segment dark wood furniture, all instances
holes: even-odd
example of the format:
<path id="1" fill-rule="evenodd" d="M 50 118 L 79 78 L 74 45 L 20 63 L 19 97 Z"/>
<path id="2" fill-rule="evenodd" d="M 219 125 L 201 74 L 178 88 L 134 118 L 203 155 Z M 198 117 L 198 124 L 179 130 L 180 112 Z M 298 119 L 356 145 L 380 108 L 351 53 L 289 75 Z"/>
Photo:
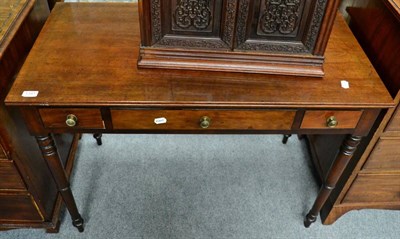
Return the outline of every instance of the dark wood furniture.
<path id="1" fill-rule="evenodd" d="M 136 61 L 139 54 L 140 37 L 136 4 L 100 3 L 87 4 L 61 3 L 56 5 L 6 99 L 6 105 L 20 110 L 32 135 L 36 137 L 45 161 L 51 169 L 53 177 L 71 215 L 74 226 L 83 232 L 83 220 L 80 215 L 63 169 L 52 133 L 235 133 L 324 134 L 343 135 L 342 146 L 333 148 L 337 155 L 326 181 L 304 222 L 307 227 L 316 220 L 318 214 L 363 136 L 367 135 L 380 111 L 393 106 L 393 101 L 377 74 L 341 17 L 337 18 L 330 41 L 327 47 L 324 78 L 284 76 L 237 73 L 148 69 L 137 69 Z M 25 91 L 38 91 L 37 97 L 22 97 Z M 349 90 L 342 87 L 343 79 L 350 83 Z"/>
<path id="2" fill-rule="evenodd" d="M 395 102 L 397 107 L 383 112 L 364 144 L 365 151 L 357 152 L 354 163 L 348 166 L 347 173 L 340 181 L 339 186 L 332 194 L 322 211 L 321 216 L 324 223 L 331 224 L 348 211 L 358 209 L 400 209 L 400 108 L 399 104 L 400 98 L 400 62 L 399 58 L 400 46 L 400 0 L 370 0 L 368 1 L 356 1 L 346 6 L 349 14 L 351 28 L 384 82 Z M 329 154 L 320 144 L 325 140 L 321 136 L 316 145 L 317 151 L 324 155 Z M 327 162 L 321 159 L 321 176 L 326 175 Z"/>
<path id="3" fill-rule="evenodd" d="M 0 5 L 0 230 L 25 227 L 44 228 L 49 232 L 54 232 L 58 231 L 61 202 L 61 197 L 57 197 L 58 193 L 55 183 L 50 180 L 51 174 L 43 160 L 39 149 L 36 144 L 35 140 L 31 138 L 28 131 L 23 122 L 19 113 L 12 109 L 5 109 L 4 100 L 19 70 L 49 14 L 47 0 L 1 0 Z M 69 134 L 61 137 L 56 137 L 63 163 L 68 157 L 73 158 L 73 153 L 69 154 L 72 138 Z M 71 159 L 66 171 L 69 172 L 72 161 Z"/>
<path id="4" fill-rule="evenodd" d="M 202 0 L 198 1 L 188 0 L 139 0 L 139 7 L 141 27 L 141 43 L 139 67 L 148 68 L 185 69 L 276 74 L 314 76 L 323 77 L 323 70 L 324 54 L 326 46 L 336 14 L 339 0 Z"/>

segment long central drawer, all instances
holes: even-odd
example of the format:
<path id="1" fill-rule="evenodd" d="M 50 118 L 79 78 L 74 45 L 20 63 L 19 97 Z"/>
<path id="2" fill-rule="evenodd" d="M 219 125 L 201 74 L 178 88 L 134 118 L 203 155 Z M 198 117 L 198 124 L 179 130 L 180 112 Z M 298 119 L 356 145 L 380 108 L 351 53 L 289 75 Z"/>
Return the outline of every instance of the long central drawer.
<path id="1" fill-rule="evenodd" d="M 162 110 L 124 109 L 113 109 L 111 112 L 112 121 L 114 129 L 153 129 L 190 130 L 200 129 L 219 130 L 221 129 L 230 130 L 290 130 L 292 126 L 296 112 L 295 110 L 207 110 Z"/>

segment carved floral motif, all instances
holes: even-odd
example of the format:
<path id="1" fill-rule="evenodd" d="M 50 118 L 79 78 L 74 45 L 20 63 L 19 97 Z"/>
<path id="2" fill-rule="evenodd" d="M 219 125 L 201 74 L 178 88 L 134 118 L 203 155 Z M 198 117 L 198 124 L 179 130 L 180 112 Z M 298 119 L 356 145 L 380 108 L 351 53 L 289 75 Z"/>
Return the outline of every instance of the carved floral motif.
<path id="1" fill-rule="evenodd" d="M 174 15 L 174 22 L 179 28 L 186 29 L 193 27 L 198 30 L 202 30 L 207 28 L 211 22 L 212 15 L 210 7 L 210 0 L 178 0 L 177 6 Z"/>
<path id="2" fill-rule="evenodd" d="M 265 10 L 260 20 L 261 28 L 264 33 L 269 34 L 273 33 L 278 32 L 282 34 L 289 34 L 295 31 L 299 23 L 300 16 L 300 12 L 301 0 L 265 0 Z"/>

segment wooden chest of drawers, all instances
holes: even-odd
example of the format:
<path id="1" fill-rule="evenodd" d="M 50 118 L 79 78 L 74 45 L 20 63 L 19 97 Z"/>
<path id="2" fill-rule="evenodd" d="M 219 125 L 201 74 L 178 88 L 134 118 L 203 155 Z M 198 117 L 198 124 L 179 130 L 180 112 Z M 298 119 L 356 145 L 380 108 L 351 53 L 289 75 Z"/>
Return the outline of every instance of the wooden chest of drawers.
<path id="1" fill-rule="evenodd" d="M 0 230 L 25 227 L 44 228 L 51 232 L 58 231 L 61 200 L 57 198 L 57 189 L 55 184 L 48 180 L 52 175 L 43 161 L 41 153 L 34 139 L 30 135 L 23 123 L 19 113 L 12 109 L 7 109 L 4 104 L 4 99 L 14 81 L 15 77 L 33 44 L 49 13 L 47 0 L 1 0 L 0 5 Z M 74 157 L 70 152 L 72 138 L 70 134 L 57 139 L 60 146 L 60 154 L 64 163 L 68 157 Z M 71 159 L 68 165 L 72 165 Z"/>
<path id="2" fill-rule="evenodd" d="M 368 56 L 394 99 L 397 108 L 390 109 L 381 115 L 368 139 L 363 143 L 365 150 L 357 153 L 358 160 L 347 168 L 348 180 L 345 175 L 341 181 L 340 185 L 333 194 L 321 213 L 322 218 L 326 224 L 332 223 L 343 214 L 351 210 L 368 208 L 381 209 L 400 209 L 400 104 L 400 64 L 398 53 L 400 49 L 400 0 L 374 0 L 364 1 L 357 0 L 349 6 L 349 2 L 343 2 L 343 10 L 346 6 L 350 17 L 350 26 Z M 320 152 L 328 153 L 321 149 Z"/>
<path id="3" fill-rule="evenodd" d="M 323 76 L 324 53 L 334 20 L 339 0 L 206 0 L 139 0 L 139 8 L 141 24 L 141 48 L 138 67 L 207 70 L 237 72 L 283 74 L 288 75 Z"/>

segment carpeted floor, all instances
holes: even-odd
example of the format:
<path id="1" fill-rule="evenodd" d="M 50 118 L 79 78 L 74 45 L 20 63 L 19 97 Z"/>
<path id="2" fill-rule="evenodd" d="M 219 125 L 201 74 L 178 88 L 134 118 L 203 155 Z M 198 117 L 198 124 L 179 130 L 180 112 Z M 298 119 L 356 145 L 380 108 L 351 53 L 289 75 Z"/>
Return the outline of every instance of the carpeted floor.
<path id="1" fill-rule="evenodd" d="M 285 146 L 281 142 L 281 136 L 255 135 L 104 135 L 102 146 L 98 147 L 91 135 L 84 135 L 79 148 L 72 183 L 72 187 L 80 210 L 86 222 L 85 232 L 81 234 L 72 226 L 68 213 L 63 216 L 60 234 L 46 234 L 44 230 L 28 229 L 6 231 L 0 233 L 0 239 L 10 238 L 33 239 L 57 238 L 61 239 L 90 238 L 118 239 L 123 238 L 289 238 L 397 238 L 400 234 L 400 211 L 372 210 L 354 211 L 346 214 L 331 226 L 323 226 L 319 220 L 308 229 L 303 227 L 303 217 L 312 204 L 318 190 L 311 173 L 309 156 L 304 143 L 293 136 Z"/>

